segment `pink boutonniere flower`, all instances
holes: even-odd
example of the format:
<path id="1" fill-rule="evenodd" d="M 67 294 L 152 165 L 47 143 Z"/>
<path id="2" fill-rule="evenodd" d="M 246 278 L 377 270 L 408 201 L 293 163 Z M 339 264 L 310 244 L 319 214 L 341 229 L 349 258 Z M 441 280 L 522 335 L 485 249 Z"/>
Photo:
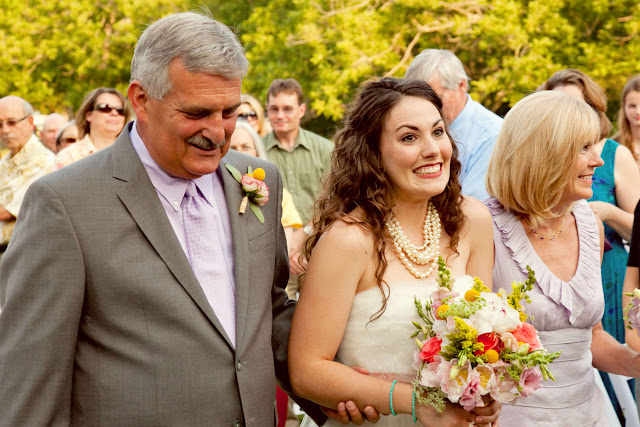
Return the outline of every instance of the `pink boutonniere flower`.
<path id="1" fill-rule="evenodd" d="M 265 172 L 261 167 L 254 170 L 249 166 L 247 174 L 243 175 L 233 166 L 227 164 L 226 167 L 241 186 L 245 194 L 239 208 L 239 214 L 244 214 L 248 205 L 259 221 L 264 224 L 264 217 L 259 207 L 264 205 L 269 201 L 269 191 L 268 186 L 264 182 L 265 176 Z"/>

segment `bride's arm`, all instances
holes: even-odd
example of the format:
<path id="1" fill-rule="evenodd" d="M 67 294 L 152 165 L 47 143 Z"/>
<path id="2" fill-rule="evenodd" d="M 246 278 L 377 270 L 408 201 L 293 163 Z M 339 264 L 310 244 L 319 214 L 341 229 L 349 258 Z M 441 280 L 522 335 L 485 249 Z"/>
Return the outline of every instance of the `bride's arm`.
<path id="1" fill-rule="evenodd" d="M 373 240 L 364 229 L 358 226 L 337 222 L 321 238 L 315 248 L 309 263 L 292 324 L 289 348 L 289 362 L 292 385 L 295 393 L 330 408 L 336 408 L 339 402 L 353 400 L 359 408 L 369 405 L 373 406 L 381 413 L 388 415 L 390 382 L 358 373 L 349 367 L 333 361 L 342 339 L 355 294 L 360 282 L 374 265 Z M 394 389 L 394 408 L 407 403 L 411 413 L 411 396 L 401 386 Z"/>
<path id="2" fill-rule="evenodd" d="M 471 197 L 465 197 L 466 203 L 463 204 L 463 211 L 467 218 L 467 223 L 465 227 L 466 232 L 461 239 L 468 239 L 469 245 L 469 256 L 466 273 L 472 276 L 480 278 L 489 289 L 492 289 L 492 273 L 494 262 L 493 228 L 491 215 L 488 209 L 483 203 L 476 199 Z"/>

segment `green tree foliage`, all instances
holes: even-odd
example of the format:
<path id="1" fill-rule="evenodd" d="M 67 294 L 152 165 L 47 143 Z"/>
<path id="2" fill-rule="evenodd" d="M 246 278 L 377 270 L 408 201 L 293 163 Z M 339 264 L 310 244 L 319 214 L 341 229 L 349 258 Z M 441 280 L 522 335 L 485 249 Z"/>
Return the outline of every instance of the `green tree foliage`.
<path id="1" fill-rule="evenodd" d="M 569 67 L 579 68 L 594 77 L 606 90 L 610 98 L 610 112 L 616 112 L 618 93 L 629 76 L 640 71 L 637 60 L 640 56 L 640 4 L 635 0 L 458 0 L 207 0 L 214 17 L 237 29 L 252 65 L 245 83 L 245 91 L 255 94 L 264 102 L 267 87 L 274 78 L 294 77 L 301 82 L 313 111 L 327 123 L 339 121 L 356 89 L 366 80 L 386 75 L 402 76 L 416 54 L 428 47 L 451 49 L 462 59 L 472 80 L 470 90 L 473 97 L 501 114 L 526 94 L 532 91 L 555 71 Z M 108 0 L 99 3 L 82 0 L 25 1 L 0 0 L 0 45 L 4 47 L 0 60 L 0 96 L 15 94 L 23 96 L 44 112 L 76 109 L 87 91 L 98 86 L 112 86 L 124 90 L 129 79 L 130 62 L 137 37 L 147 24 L 169 13 L 192 9 L 201 4 L 192 0 Z"/>
<path id="2" fill-rule="evenodd" d="M 187 1 L 163 0 L 107 0 L 103 2 L 84 0 L 23 1 L 13 0 L 0 0 L 0 44 L 3 48 L 0 63 L 2 74 L 0 81 L 0 96 L 12 94 L 19 95 L 31 102 L 35 108 L 45 113 L 65 110 L 71 112 L 78 108 L 84 96 L 89 90 L 100 86 L 115 87 L 122 91 L 126 90 L 130 74 L 130 63 L 137 38 L 144 29 L 146 25 L 167 14 L 188 9 Z"/>
<path id="3" fill-rule="evenodd" d="M 413 58 L 425 48 L 445 48 L 454 51 L 463 61 L 472 80 L 470 90 L 472 96 L 494 110 L 502 113 L 558 70 L 571 67 L 580 69 L 589 74 L 605 88 L 612 102 L 610 112 L 615 112 L 619 92 L 629 76 L 640 71 L 636 61 L 640 56 L 640 39 L 636 36 L 640 28 L 640 3 L 634 0 L 463 0 L 459 1 L 423 0 L 388 1 L 380 0 L 253 0 L 231 9 L 220 8 L 219 19 L 237 27 L 251 63 L 251 69 L 244 88 L 263 100 L 269 83 L 275 78 L 294 77 L 300 81 L 315 112 L 335 121 L 343 116 L 346 105 L 362 82 L 383 75 L 402 76 Z M 213 1 L 212 11 L 225 2 Z"/>

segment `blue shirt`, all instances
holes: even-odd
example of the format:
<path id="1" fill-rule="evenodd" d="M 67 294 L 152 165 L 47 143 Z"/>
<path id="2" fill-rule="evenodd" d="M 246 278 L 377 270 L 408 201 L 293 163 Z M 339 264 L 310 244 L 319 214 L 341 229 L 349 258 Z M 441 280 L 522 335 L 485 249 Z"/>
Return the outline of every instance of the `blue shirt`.
<path id="1" fill-rule="evenodd" d="M 489 162 L 496 139 L 502 123 L 503 119 L 480 104 L 467 95 L 467 102 L 463 110 L 449 126 L 450 133 L 457 145 L 459 153 L 459 159 L 462 165 L 460 177 L 462 188 L 462 194 L 470 196 L 483 200 L 489 197 L 486 189 L 485 178 Z"/>

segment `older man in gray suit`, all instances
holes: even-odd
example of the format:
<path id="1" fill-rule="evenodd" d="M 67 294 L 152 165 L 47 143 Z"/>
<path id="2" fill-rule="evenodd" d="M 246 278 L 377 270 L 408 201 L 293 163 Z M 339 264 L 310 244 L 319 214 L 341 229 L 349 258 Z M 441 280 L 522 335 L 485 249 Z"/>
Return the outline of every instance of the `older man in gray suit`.
<path id="1" fill-rule="evenodd" d="M 137 115 L 137 122 L 129 123 L 114 145 L 34 183 L 26 197 L 12 242 L 0 268 L 0 425 L 30 426 L 45 425 L 273 425 L 276 376 L 285 389 L 289 389 L 286 355 L 293 304 L 282 290 L 288 279 L 287 253 L 283 229 L 280 225 L 282 185 L 278 171 L 272 164 L 228 150 L 240 103 L 241 80 L 249 67 L 242 48 L 228 27 L 194 12 L 165 17 L 147 28 L 136 46 L 128 95 Z M 242 171 L 263 167 L 270 200 L 256 212 L 238 213 L 245 192 L 226 166 Z M 305 410 L 321 422 L 322 415 L 315 405 L 302 403 Z"/>

